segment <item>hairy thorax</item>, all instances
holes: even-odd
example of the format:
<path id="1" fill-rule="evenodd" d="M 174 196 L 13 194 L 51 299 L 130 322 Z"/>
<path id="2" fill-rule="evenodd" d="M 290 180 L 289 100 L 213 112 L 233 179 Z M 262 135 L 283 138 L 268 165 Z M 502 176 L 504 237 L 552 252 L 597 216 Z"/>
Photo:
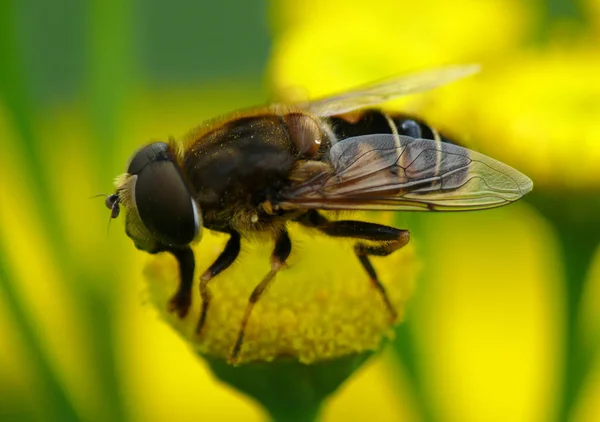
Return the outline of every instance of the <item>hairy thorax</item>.
<path id="1" fill-rule="evenodd" d="M 265 202 L 276 201 L 278 193 L 287 186 L 296 158 L 296 151 L 289 141 L 285 125 L 277 115 L 270 115 L 238 119 L 217 130 L 205 135 L 186 151 L 184 159 L 184 171 L 202 211 L 206 227 L 225 231 L 230 228 L 242 233 L 280 231 L 287 218 L 267 213 L 262 206 Z"/>

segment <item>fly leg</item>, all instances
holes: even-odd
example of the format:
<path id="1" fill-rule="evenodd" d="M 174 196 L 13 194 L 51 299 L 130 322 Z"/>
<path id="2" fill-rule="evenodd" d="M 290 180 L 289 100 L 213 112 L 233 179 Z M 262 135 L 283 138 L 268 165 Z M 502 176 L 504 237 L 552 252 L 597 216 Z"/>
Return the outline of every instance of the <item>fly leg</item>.
<path id="1" fill-rule="evenodd" d="M 284 265 L 286 260 L 289 256 L 291 251 L 291 241 L 287 231 L 282 231 L 278 236 L 276 240 L 274 249 L 271 255 L 271 269 L 264 277 L 260 283 L 255 287 L 250 296 L 248 301 L 235 344 L 231 352 L 229 359 L 229 363 L 235 363 L 239 356 L 242 347 L 246 329 L 253 307 L 271 283 L 277 273 Z"/>
<path id="2" fill-rule="evenodd" d="M 379 280 L 376 271 L 370 261 L 369 256 L 386 256 L 406 245 L 409 241 L 410 236 L 408 230 L 402 230 L 387 226 L 366 222 L 349 220 L 337 221 L 330 221 L 315 210 L 311 210 L 298 219 L 298 222 L 308 227 L 313 227 L 330 236 L 355 238 L 372 242 L 368 243 L 359 241 L 354 246 L 354 250 L 361 264 L 367 273 L 371 282 L 381 296 L 393 322 L 397 319 L 397 313 L 390 301 L 385 288 Z"/>
<path id="3" fill-rule="evenodd" d="M 189 246 L 182 248 L 167 249 L 176 259 L 178 263 L 180 272 L 180 282 L 178 290 L 169 302 L 169 311 L 176 312 L 180 318 L 184 318 L 188 313 L 191 303 L 191 291 L 193 283 L 195 264 L 194 254 L 191 248 Z"/>
<path id="4" fill-rule="evenodd" d="M 204 325 L 211 298 L 210 292 L 208 288 L 208 282 L 221 272 L 229 267 L 235 260 L 239 254 L 240 250 L 240 234 L 235 231 L 230 231 L 230 237 L 224 249 L 213 263 L 203 274 L 200 279 L 200 283 L 199 288 L 202 301 L 202 305 L 200 317 L 196 329 L 196 334 L 200 335 Z"/>

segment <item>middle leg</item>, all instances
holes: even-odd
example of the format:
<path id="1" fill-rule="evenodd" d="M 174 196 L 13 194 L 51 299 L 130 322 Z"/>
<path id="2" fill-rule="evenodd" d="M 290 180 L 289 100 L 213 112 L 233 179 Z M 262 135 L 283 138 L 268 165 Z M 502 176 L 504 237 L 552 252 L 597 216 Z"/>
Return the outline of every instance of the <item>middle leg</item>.
<path id="1" fill-rule="evenodd" d="M 240 234 L 233 230 L 229 232 L 230 236 L 225 248 L 213 263 L 203 274 L 200 279 L 200 283 L 199 288 L 202 301 L 202 305 L 200 317 L 196 329 L 196 334 L 200 335 L 205 324 L 207 313 L 211 299 L 211 295 L 207 285 L 213 278 L 226 269 L 235 261 L 240 251 Z"/>
<path id="2" fill-rule="evenodd" d="M 235 363 L 239 356 L 243 343 L 246 328 L 253 308 L 272 281 L 277 273 L 284 265 L 291 252 L 291 241 L 287 232 L 284 229 L 278 236 L 276 240 L 274 249 L 271 256 L 271 269 L 254 289 L 249 298 L 237 337 L 236 341 L 229 358 L 229 363 Z"/>

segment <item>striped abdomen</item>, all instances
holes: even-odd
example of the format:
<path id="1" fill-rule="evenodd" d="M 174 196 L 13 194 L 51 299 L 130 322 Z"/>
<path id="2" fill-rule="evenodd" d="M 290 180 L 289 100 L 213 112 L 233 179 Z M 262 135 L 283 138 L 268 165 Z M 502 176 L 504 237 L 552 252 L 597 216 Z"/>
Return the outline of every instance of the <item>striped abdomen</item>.
<path id="1" fill-rule="evenodd" d="M 436 140 L 443 142 L 454 143 L 454 142 L 442 136 L 433 128 L 422 121 L 411 116 L 398 113 L 389 114 L 377 109 L 369 109 L 364 111 L 348 113 L 343 115 L 333 116 L 328 119 L 330 127 L 333 133 L 328 135 L 335 135 L 335 141 L 339 141 L 350 137 L 373 134 L 395 134 L 409 136 L 415 138 L 420 138 Z"/>

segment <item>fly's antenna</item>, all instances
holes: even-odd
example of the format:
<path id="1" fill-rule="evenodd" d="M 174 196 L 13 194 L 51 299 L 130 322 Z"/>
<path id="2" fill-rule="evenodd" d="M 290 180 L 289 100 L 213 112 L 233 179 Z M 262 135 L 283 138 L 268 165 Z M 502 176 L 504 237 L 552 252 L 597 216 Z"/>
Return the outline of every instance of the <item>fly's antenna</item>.
<path id="1" fill-rule="evenodd" d="M 105 197 L 105 206 L 111 210 L 111 214 L 110 214 L 107 227 L 107 235 L 108 235 L 110 227 L 111 220 L 115 219 L 119 216 L 120 212 L 120 208 L 119 204 L 120 200 L 118 194 L 113 194 L 109 195 L 105 194 L 96 194 L 98 195 L 91 196 L 90 199 L 100 197 Z"/>

